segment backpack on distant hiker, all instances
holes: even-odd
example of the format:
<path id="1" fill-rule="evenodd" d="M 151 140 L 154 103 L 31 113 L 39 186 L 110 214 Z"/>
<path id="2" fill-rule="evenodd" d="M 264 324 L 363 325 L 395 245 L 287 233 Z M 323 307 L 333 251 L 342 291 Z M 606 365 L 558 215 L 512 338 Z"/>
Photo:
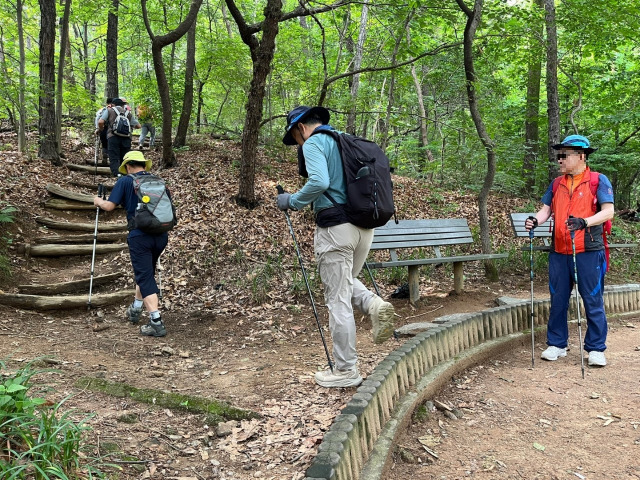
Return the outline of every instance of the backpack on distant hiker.
<path id="1" fill-rule="evenodd" d="M 338 204 L 327 191 L 323 193 L 336 207 L 342 208 L 350 223 L 359 227 L 369 229 L 384 226 L 395 213 L 395 208 L 393 198 L 391 173 L 389 159 L 376 143 L 366 139 L 327 128 L 318 128 L 311 134 L 323 133 L 329 135 L 336 141 L 341 156 L 345 178 L 347 203 L 343 205 Z M 299 155 L 299 168 L 301 175 L 305 176 L 306 170 L 300 163 Z"/>
<path id="2" fill-rule="evenodd" d="M 130 122 L 128 117 L 128 113 L 124 107 L 113 106 L 112 108 L 116 114 L 116 117 L 114 121 L 112 126 L 112 130 L 113 134 L 118 136 L 125 137 L 130 137 L 131 133 L 131 127 Z"/>
<path id="3" fill-rule="evenodd" d="M 599 184 L 600 173 L 590 170 L 590 189 L 593 197 L 592 208 L 593 215 L 600 210 L 600 206 L 597 200 L 597 191 Z M 607 235 L 610 235 L 612 230 L 612 220 L 607 220 L 603 225 L 602 235 L 605 248 L 605 253 L 607 264 L 607 271 L 609 270 L 610 260 L 610 250 L 608 242 Z M 563 176 L 559 176 L 554 179 L 552 186 L 552 194 L 555 195 Z"/>
<path id="4" fill-rule="evenodd" d="M 134 190 L 138 198 L 138 204 L 136 209 L 134 218 L 130 221 L 129 230 L 138 229 L 146 233 L 153 234 L 159 234 L 172 230 L 177 223 L 175 208 L 171 199 L 169 191 L 163 179 L 157 176 L 150 174 L 143 175 L 129 174 L 133 181 Z"/>

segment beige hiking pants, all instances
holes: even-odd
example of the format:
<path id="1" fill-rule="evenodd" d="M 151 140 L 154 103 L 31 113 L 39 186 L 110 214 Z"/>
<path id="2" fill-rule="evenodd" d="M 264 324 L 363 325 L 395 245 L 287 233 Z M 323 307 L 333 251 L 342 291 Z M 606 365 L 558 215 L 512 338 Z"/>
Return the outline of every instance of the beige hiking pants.
<path id="1" fill-rule="evenodd" d="M 373 238 L 374 230 L 360 228 L 348 223 L 326 228 L 316 227 L 314 242 L 315 255 L 324 289 L 325 300 L 329 313 L 329 326 L 333 343 L 333 354 L 335 365 L 338 370 L 345 370 L 355 366 L 357 360 L 356 347 L 356 328 L 352 303 L 365 314 L 374 295 L 357 278 L 365 262 Z"/>

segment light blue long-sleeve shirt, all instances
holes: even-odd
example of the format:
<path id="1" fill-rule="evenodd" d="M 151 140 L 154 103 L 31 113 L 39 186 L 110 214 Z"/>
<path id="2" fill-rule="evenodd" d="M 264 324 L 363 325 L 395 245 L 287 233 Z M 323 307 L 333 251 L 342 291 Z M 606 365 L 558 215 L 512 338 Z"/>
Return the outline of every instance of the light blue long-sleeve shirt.
<path id="1" fill-rule="evenodd" d="M 299 191 L 291 195 L 289 203 L 292 208 L 299 210 L 313 202 L 313 209 L 316 214 L 320 211 L 334 206 L 332 202 L 322 194 L 326 191 L 339 205 L 347 203 L 346 190 L 346 185 L 342 163 L 337 143 L 329 134 L 317 133 L 307 139 L 302 147 L 309 179 Z M 327 126 L 321 126 L 317 128 L 327 129 Z"/>

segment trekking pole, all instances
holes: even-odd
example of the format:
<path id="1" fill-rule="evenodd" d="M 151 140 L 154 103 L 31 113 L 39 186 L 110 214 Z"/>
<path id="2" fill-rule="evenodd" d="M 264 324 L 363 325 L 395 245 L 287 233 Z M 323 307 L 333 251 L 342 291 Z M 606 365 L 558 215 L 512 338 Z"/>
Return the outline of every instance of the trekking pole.
<path id="1" fill-rule="evenodd" d="M 570 231 L 570 233 L 572 244 L 572 249 L 574 269 L 575 296 L 577 312 L 578 320 L 579 344 L 580 350 L 581 364 L 581 368 L 582 378 L 584 379 L 585 375 L 583 350 L 581 328 L 581 318 L 579 301 L 578 292 L 578 283 L 577 266 L 574 236 L 575 238 L 575 231 Z"/>
<path id="2" fill-rule="evenodd" d="M 535 345 L 534 318 L 534 272 L 533 253 L 533 249 L 534 227 L 529 230 L 530 263 L 530 272 L 531 294 L 531 362 L 532 368 L 534 367 Z"/>
<path id="3" fill-rule="evenodd" d="M 159 293 L 158 297 L 161 302 L 163 297 L 162 294 L 162 266 L 160 262 L 160 260 L 158 257 L 156 269 L 158 271 L 159 289 Z"/>
<path id="4" fill-rule="evenodd" d="M 313 311 L 323 344 L 327 358 L 329 367 L 333 374 L 334 369 L 333 366 L 323 332 L 318 315 L 315 303 L 301 255 L 290 218 L 287 210 L 284 211 L 284 212 L 290 233 L 292 237 L 298 259 L 304 279 L 310 298 Z M 284 193 L 283 186 L 277 185 L 278 194 Z"/>
<path id="5" fill-rule="evenodd" d="M 373 276 L 370 268 L 368 264 L 365 259 L 365 261 L 364 265 L 370 277 L 376 292 L 376 293 L 380 298 L 381 296 L 381 295 L 378 287 Z"/>
<path id="6" fill-rule="evenodd" d="M 96 212 L 96 216 L 94 233 L 94 237 L 92 257 L 91 265 L 90 280 L 89 294 L 88 299 L 88 310 L 92 309 L 91 308 L 91 304 L 92 288 L 94 273 L 95 260 L 97 240 L 98 228 L 98 223 L 99 217 L 100 207 L 97 207 Z M 98 197 L 104 198 L 103 196 L 104 194 L 103 185 L 98 183 Z"/>
<path id="7" fill-rule="evenodd" d="M 99 136 L 96 136 L 95 146 L 94 151 L 94 164 L 95 168 L 94 177 L 94 183 L 96 182 L 98 163 L 98 159 L 97 161 L 98 155 L 98 148 L 100 141 L 100 140 Z"/>

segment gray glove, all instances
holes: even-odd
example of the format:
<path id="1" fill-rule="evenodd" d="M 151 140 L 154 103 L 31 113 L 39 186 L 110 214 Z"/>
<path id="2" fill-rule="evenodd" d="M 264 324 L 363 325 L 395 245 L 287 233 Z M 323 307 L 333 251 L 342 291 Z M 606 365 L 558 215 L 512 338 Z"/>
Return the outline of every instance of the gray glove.
<path id="1" fill-rule="evenodd" d="M 289 203 L 290 199 L 291 195 L 292 194 L 284 192 L 286 193 L 279 194 L 277 197 L 277 205 L 280 210 L 284 210 L 285 211 L 291 208 Z"/>

